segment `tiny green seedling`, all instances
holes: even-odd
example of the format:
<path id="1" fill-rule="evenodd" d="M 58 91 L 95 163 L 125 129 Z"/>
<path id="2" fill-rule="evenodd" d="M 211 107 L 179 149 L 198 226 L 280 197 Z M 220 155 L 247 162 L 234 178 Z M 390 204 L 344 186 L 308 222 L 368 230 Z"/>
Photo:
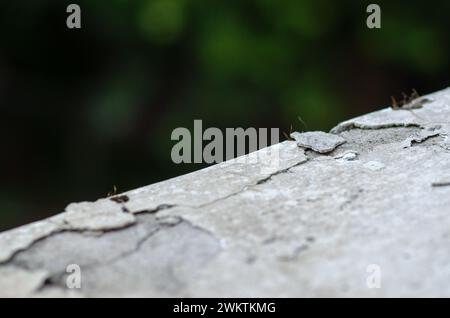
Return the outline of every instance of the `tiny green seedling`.
<path id="1" fill-rule="evenodd" d="M 424 104 L 430 102 L 430 100 L 426 98 L 421 98 L 417 91 L 414 89 L 412 89 L 412 94 L 408 95 L 403 92 L 402 91 L 402 95 L 403 99 L 398 101 L 396 99 L 394 96 L 391 96 L 391 108 L 394 110 L 409 110 L 422 108 Z"/>
<path id="2" fill-rule="evenodd" d="M 282 133 L 286 140 L 295 141 L 293 140 L 296 140 L 289 136 L 291 135 L 293 131 L 293 128 L 292 123 L 290 126 L 289 133 L 287 133 L 283 131 Z M 303 126 L 305 130 L 301 130 L 303 131 L 308 131 L 306 123 L 304 122 L 300 116 L 299 116 L 297 117 L 299 121 Z"/>
<path id="3" fill-rule="evenodd" d="M 282 132 L 284 136 L 286 139 L 287 140 L 293 141 L 294 140 L 291 136 L 290 138 L 290 134 L 293 132 L 293 128 L 291 124 L 288 135 L 286 132 L 282 131 L 284 132 Z"/>
<path id="4" fill-rule="evenodd" d="M 107 195 L 107 197 L 111 197 L 116 195 L 118 193 L 118 189 L 116 185 L 113 185 L 113 190 L 108 192 Z"/>
<path id="5" fill-rule="evenodd" d="M 303 126 L 305 130 L 303 131 L 308 131 L 308 127 L 305 121 L 303 121 L 303 119 L 299 116 L 297 117 L 299 121 Z"/>

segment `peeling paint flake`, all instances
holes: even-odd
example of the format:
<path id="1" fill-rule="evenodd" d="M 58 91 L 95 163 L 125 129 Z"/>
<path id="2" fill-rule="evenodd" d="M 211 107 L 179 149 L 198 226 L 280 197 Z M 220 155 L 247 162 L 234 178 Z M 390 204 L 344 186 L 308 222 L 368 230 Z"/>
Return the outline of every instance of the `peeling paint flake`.
<path id="1" fill-rule="evenodd" d="M 414 115 L 411 111 L 403 110 L 396 111 L 389 108 L 384 109 L 343 122 L 338 125 L 331 130 L 331 133 L 337 134 L 354 128 L 367 129 L 380 129 L 394 127 L 408 127 L 412 126 L 419 127 L 421 126 L 419 121 Z"/>
<path id="2" fill-rule="evenodd" d="M 135 223 L 135 217 L 131 214 L 127 213 L 123 213 L 122 207 L 115 202 L 107 199 L 101 199 L 94 202 L 87 202 L 73 203 L 67 206 L 65 213 L 61 214 L 60 217 L 66 228 L 74 230 L 90 230 L 94 231 L 103 230 L 110 230 L 124 227 Z"/>
<path id="3" fill-rule="evenodd" d="M 337 147 L 342 144 L 346 142 L 346 140 L 338 135 L 327 133 L 320 131 L 313 131 L 311 132 L 306 132 L 302 133 L 296 132 L 291 133 L 291 137 L 295 139 L 299 147 L 303 147 L 321 153 L 328 153 L 332 151 Z"/>
<path id="4" fill-rule="evenodd" d="M 334 157 L 334 159 L 336 159 L 344 161 L 352 161 L 357 160 L 358 154 L 358 152 L 354 151 L 348 151 L 340 155 Z"/>

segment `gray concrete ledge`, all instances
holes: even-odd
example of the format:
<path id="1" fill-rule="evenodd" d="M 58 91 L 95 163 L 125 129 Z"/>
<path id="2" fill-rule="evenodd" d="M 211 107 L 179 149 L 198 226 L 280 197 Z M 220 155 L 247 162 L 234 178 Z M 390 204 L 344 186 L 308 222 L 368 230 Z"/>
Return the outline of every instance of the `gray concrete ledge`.
<path id="1" fill-rule="evenodd" d="M 104 198 L 97 201 L 70 204 L 63 213 L 0 234 L 0 297 L 100 297 L 104 296 L 213 297 L 311 297 L 316 296 L 333 297 L 450 296 L 450 88 L 425 97 L 430 101 L 419 108 L 395 110 L 388 108 L 343 122 L 331 131 L 332 135 L 323 133 L 295 134 L 296 141 L 286 141 L 239 159 L 229 161 L 189 174 L 134 190 L 115 198 Z M 68 264 L 78 264 L 81 269 L 81 289 L 69 289 L 66 285 Z M 373 268 L 378 269 L 379 288 L 372 288 Z M 276 151 L 281 155 L 279 162 L 272 165 L 269 154 Z"/>

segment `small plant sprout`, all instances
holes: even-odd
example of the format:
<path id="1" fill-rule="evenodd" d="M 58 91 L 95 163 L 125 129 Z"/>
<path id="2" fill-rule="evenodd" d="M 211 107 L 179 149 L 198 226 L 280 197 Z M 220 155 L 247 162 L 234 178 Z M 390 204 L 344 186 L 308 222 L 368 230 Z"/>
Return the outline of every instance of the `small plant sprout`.
<path id="1" fill-rule="evenodd" d="M 290 126 L 289 133 L 287 133 L 283 131 L 282 133 L 286 140 L 294 141 L 296 139 L 293 139 L 290 135 L 294 132 L 293 129 L 293 125 L 291 124 Z M 297 116 L 298 120 L 301 124 L 305 130 L 300 129 L 300 132 L 304 132 L 308 130 L 306 124 L 300 116 Z"/>
<path id="2" fill-rule="evenodd" d="M 107 194 L 107 197 L 111 197 L 116 195 L 118 193 L 118 189 L 116 185 L 113 185 L 113 188 L 111 192 L 110 190 Z"/>
<path id="3" fill-rule="evenodd" d="M 402 100 L 397 101 L 395 97 L 391 95 L 391 108 L 394 110 L 401 110 L 399 109 L 408 110 L 422 108 L 424 104 L 430 102 L 430 100 L 426 98 L 421 98 L 417 91 L 413 88 L 412 91 L 410 95 L 405 94 L 407 93 L 402 92 Z"/>

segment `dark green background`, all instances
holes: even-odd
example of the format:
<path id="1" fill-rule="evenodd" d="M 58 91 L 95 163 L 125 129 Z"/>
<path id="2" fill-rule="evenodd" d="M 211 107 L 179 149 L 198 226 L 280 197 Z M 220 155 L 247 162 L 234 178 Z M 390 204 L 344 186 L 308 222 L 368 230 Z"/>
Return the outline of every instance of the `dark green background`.
<path id="1" fill-rule="evenodd" d="M 423 94 L 448 86 L 450 1 L 376 1 L 382 7 L 382 29 L 370 31 L 366 26 L 368 1 L 292 1 L 246 0 L 232 1 L 168 0 L 106 0 L 74 1 L 82 8 L 82 30 L 66 29 L 66 6 L 71 2 L 53 0 L 1 1 L 0 8 L 0 125 L 1 139 L 0 174 L 0 230 L 60 212 L 68 202 L 95 199 L 104 195 L 116 185 L 122 191 L 145 185 L 200 168 L 201 165 L 174 165 L 170 158 L 172 130 L 177 127 L 193 127 L 193 119 L 203 119 L 203 127 L 277 127 L 288 132 L 291 123 L 296 130 L 329 129 L 341 120 L 386 106 L 390 103 L 390 96 L 416 89 Z M 306 122 L 306 127 L 297 120 L 298 115 Z"/>

